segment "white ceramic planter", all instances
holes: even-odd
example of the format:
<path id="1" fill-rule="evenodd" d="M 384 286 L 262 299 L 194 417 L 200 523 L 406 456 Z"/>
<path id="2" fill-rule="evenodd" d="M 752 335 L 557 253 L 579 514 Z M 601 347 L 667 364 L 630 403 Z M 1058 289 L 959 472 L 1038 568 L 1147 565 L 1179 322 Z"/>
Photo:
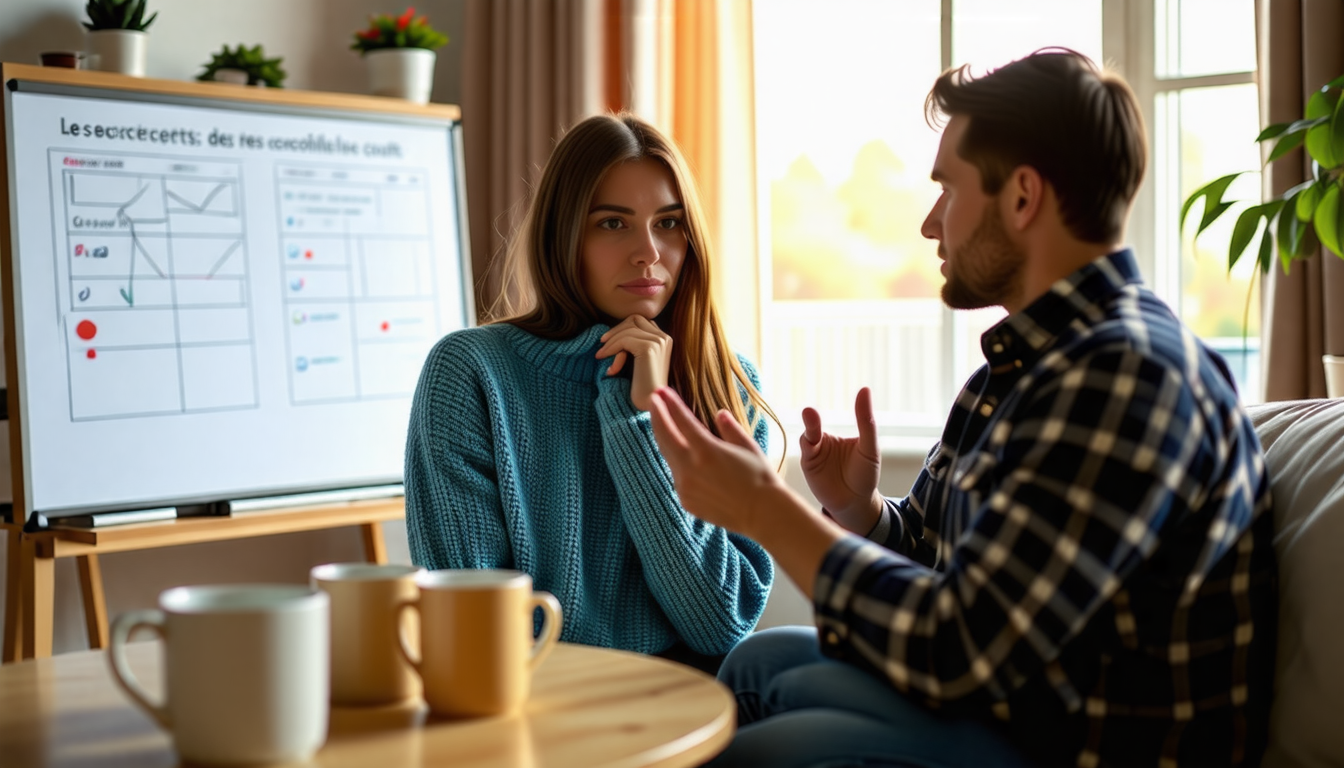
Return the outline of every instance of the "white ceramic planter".
<path id="1" fill-rule="evenodd" d="M 90 58 L 97 63 L 93 67 L 102 71 L 119 73 L 139 77 L 144 77 L 148 34 L 142 31 L 110 29 L 92 31 L 88 33 Z"/>
<path id="2" fill-rule="evenodd" d="M 390 48 L 369 51 L 363 54 L 368 70 L 371 92 L 375 95 L 406 99 L 415 103 L 424 104 L 428 102 L 432 88 L 434 67 L 436 56 L 434 51 L 418 48 Z"/>
<path id="3" fill-rule="evenodd" d="M 1344 356 L 1327 355 L 1323 355 L 1323 362 L 1325 370 L 1327 396 L 1333 398 L 1344 398 Z"/>
<path id="4" fill-rule="evenodd" d="M 213 81 L 223 83 L 243 85 L 247 85 L 249 80 L 249 75 L 247 71 L 241 69 L 231 68 L 222 68 L 215 71 L 213 77 Z"/>

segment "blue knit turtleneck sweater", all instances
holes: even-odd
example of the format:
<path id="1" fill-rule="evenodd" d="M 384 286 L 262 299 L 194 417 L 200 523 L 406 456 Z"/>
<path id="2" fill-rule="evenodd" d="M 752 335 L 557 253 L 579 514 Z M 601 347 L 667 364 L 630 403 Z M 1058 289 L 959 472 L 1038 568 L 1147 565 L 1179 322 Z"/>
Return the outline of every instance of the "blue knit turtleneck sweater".
<path id="1" fill-rule="evenodd" d="M 442 339 L 428 356 L 414 399 L 406 447 L 405 478 L 408 534 L 413 562 L 427 568 L 514 568 L 531 574 L 536 588 L 554 593 L 564 608 L 562 640 L 650 653 L 665 650 L 679 639 L 703 654 L 724 654 L 752 630 L 765 605 L 774 571 L 766 552 L 755 542 L 699 520 L 680 508 L 670 472 L 655 444 L 649 414 L 632 406 L 628 378 L 604 375 L 613 361 L 593 357 L 608 326 L 598 325 L 567 341 L 543 340 L 506 323 L 458 331 Z M 754 436 L 764 450 L 768 431 L 762 419 Z M 755 385 L 757 372 L 742 360 Z"/>

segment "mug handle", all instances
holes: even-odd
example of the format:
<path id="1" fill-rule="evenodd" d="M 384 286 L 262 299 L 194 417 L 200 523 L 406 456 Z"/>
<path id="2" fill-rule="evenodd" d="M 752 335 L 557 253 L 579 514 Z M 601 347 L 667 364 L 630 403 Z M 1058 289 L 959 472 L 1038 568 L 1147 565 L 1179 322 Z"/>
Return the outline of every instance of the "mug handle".
<path id="1" fill-rule="evenodd" d="M 561 606 L 557 599 L 550 593 L 542 591 L 537 591 L 532 594 L 531 603 L 532 610 L 539 608 L 543 611 L 544 618 L 540 634 L 534 642 L 529 660 L 529 670 L 534 670 L 549 654 L 553 649 L 559 637 L 562 620 L 562 611 Z"/>
<path id="2" fill-rule="evenodd" d="M 125 658 L 125 646 L 133 632 L 140 627 L 149 628 L 162 639 L 166 640 L 164 624 L 165 616 L 161 610 L 139 610 L 119 614 L 110 628 L 108 657 L 114 680 L 132 700 L 164 728 L 171 730 L 171 717 L 166 705 L 153 704 L 148 694 L 132 672 Z"/>
<path id="3" fill-rule="evenodd" d="M 402 601 L 395 605 L 393 610 L 394 620 L 394 630 L 397 634 L 397 646 L 402 656 L 418 675 L 423 677 L 422 666 L 422 659 L 414 657 L 407 644 L 402 625 L 402 618 L 404 611 L 408 609 L 419 610 L 419 598 Z"/>

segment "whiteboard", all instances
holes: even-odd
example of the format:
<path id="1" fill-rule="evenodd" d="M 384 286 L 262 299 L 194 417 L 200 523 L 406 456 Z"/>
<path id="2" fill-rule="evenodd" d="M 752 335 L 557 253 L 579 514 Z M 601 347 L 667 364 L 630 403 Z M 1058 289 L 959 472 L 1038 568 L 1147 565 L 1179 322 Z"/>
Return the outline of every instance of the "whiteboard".
<path id="1" fill-rule="evenodd" d="M 5 93 L 10 210 L 15 342 L 26 512 L 61 515 L 400 482 L 411 398 L 425 357 L 439 337 L 472 322 L 458 121 L 449 119 L 180 97 L 22 82 Z"/>

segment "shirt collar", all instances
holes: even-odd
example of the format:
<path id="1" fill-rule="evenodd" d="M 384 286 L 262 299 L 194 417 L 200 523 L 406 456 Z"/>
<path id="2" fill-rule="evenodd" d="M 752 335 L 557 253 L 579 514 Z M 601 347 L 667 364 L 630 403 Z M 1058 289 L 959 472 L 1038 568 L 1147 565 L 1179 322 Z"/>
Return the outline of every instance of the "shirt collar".
<path id="1" fill-rule="evenodd" d="M 1103 304 L 1129 287 L 1141 284 L 1142 280 L 1132 249 L 1125 248 L 1100 257 L 1053 284 L 1047 292 L 1023 309 L 1005 318 L 982 335 L 981 348 L 991 369 L 996 371 L 1008 366 L 1022 368 L 1038 357 L 1080 317 L 1100 317 Z"/>

